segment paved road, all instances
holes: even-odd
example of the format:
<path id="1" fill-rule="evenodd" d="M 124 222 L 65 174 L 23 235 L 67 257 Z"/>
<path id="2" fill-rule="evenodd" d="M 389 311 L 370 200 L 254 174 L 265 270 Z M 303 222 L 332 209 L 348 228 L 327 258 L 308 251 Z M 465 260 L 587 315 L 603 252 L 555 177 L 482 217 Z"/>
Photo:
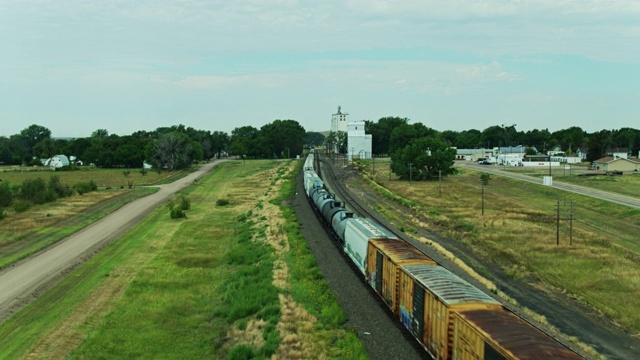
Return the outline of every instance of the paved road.
<path id="1" fill-rule="evenodd" d="M 12 314 L 27 304 L 60 279 L 73 268 L 85 261 L 93 254 L 132 228 L 142 219 L 179 190 L 187 186 L 217 165 L 221 161 L 215 161 L 205 165 L 197 171 L 172 183 L 160 186 L 160 190 L 153 194 L 129 203 L 95 223 L 77 232 L 49 248 L 11 266 L 0 272 L 0 322 L 4 321 Z"/>
<path id="2" fill-rule="evenodd" d="M 622 195 L 609 192 L 581 186 L 555 181 L 552 181 L 552 187 L 558 189 L 575 193 L 582 195 L 616 203 L 622 205 L 634 208 L 640 208 L 640 198 Z M 469 168 L 479 171 L 529 182 L 541 185 L 543 184 L 543 179 L 537 178 L 526 175 L 505 171 L 492 166 L 462 163 L 457 163 L 458 166 Z"/>

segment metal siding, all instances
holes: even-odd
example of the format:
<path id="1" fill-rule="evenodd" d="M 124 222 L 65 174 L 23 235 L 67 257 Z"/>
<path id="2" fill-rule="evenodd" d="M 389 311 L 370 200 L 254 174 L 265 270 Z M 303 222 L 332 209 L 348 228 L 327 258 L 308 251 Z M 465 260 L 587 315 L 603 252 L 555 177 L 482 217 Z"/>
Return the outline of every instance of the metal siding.
<path id="1" fill-rule="evenodd" d="M 345 252 L 353 261 L 363 275 L 365 274 L 365 262 L 369 239 L 371 237 L 369 233 L 363 230 L 361 218 L 353 218 L 346 221 L 345 234 L 345 241 L 344 248 Z"/>
<path id="2" fill-rule="evenodd" d="M 375 247 L 382 254 L 381 260 L 376 260 L 382 263 L 382 269 L 378 277 L 381 281 L 381 287 L 376 289 L 383 300 L 387 303 L 394 314 L 400 315 L 399 298 L 399 265 L 414 264 L 437 265 L 434 261 L 410 244 L 402 240 L 386 238 L 380 239 L 370 239 L 369 243 L 369 247 Z M 370 257 L 373 254 L 369 253 Z"/>
<path id="3" fill-rule="evenodd" d="M 440 266 L 410 265 L 406 265 L 401 268 L 408 273 L 430 292 L 439 298 L 444 303 L 448 306 L 453 306 L 457 304 L 474 303 L 482 303 L 490 305 L 500 305 L 497 301 L 459 277 Z"/>
<path id="4" fill-rule="evenodd" d="M 418 286 L 412 281 L 413 285 L 413 304 L 412 308 L 415 309 L 413 316 L 412 326 L 411 330 L 415 337 L 420 340 L 425 346 L 425 343 L 423 339 L 423 335 L 425 331 L 424 324 L 425 326 L 424 320 L 425 292 L 422 287 Z"/>
<path id="5" fill-rule="evenodd" d="M 383 254 L 378 251 L 376 251 L 376 270 L 375 285 L 375 289 L 380 295 L 382 290 L 383 276 Z"/>
<path id="6" fill-rule="evenodd" d="M 399 282 L 400 286 L 399 293 L 399 307 L 401 323 L 419 339 L 421 335 L 416 335 L 417 329 L 414 329 L 414 322 L 413 305 L 415 296 L 414 293 L 414 280 L 409 275 L 404 272 L 400 272 L 399 277 Z M 420 328 L 420 334 L 423 332 Z"/>

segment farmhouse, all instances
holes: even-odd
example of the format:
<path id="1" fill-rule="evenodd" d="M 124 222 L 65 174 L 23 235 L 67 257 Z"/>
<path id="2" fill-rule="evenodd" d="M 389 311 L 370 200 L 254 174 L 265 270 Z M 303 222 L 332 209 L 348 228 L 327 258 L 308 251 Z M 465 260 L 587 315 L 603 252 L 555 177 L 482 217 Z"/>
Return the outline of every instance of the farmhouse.
<path id="1" fill-rule="evenodd" d="M 640 163 L 633 159 L 619 158 L 609 157 L 605 157 L 594 161 L 593 165 L 596 169 L 606 171 L 620 171 L 624 172 L 637 171 L 640 169 Z"/>

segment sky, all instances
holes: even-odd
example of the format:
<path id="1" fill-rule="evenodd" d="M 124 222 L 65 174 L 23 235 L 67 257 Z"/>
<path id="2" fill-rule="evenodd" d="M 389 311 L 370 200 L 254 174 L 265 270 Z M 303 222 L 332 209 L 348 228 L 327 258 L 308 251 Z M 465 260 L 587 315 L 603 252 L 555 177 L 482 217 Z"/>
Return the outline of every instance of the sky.
<path id="1" fill-rule="evenodd" d="M 258 128 L 277 119 L 295 119 L 308 131 L 329 131 L 332 114 L 341 106 L 351 120 L 376 120 L 389 116 L 405 117 L 440 131 L 478 129 L 496 125 L 515 126 L 517 130 L 547 129 L 552 132 L 576 125 L 589 132 L 626 127 L 640 128 L 640 1 L 546 0 L 501 1 L 419 0 L 415 1 L 335 0 L 168 1 L 0 0 L 0 136 L 13 136 L 33 123 L 51 129 L 53 137 L 86 137 L 99 128 L 120 136 L 180 124 L 200 130 L 231 132 L 234 128 L 248 125 Z"/>

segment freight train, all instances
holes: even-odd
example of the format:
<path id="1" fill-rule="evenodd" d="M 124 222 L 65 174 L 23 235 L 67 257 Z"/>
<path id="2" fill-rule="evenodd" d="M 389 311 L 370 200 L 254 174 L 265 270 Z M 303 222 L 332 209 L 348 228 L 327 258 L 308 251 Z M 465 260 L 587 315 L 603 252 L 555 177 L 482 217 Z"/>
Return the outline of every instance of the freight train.
<path id="1" fill-rule="evenodd" d="M 394 315 L 433 358 L 439 360 L 450 360 L 555 359 L 584 359 L 579 355 L 512 313 L 491 297 L 438 264 L 419 250 L 369 218 L 355 216 L 330 194 L 315 169 L 315 154 L 311 152 L 306 159 L 303 170 L 305 192 L 313 208 L 331 231 L 339 246 L 353 263 L 364 279 L 380 297 Z"/>

